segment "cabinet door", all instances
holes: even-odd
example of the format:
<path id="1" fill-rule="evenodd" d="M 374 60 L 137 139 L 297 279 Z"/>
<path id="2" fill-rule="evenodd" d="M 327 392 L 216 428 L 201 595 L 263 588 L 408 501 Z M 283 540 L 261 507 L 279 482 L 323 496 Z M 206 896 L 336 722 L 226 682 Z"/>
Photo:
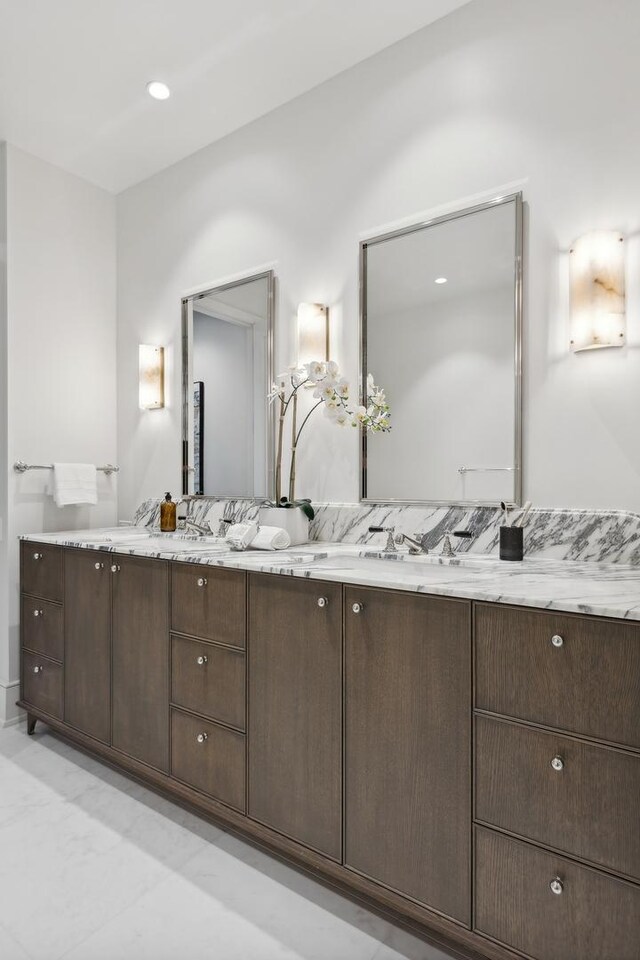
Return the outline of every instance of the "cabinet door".
<path id="1" fill-rule="evenodd" d="M 342 681 L 341 586 L 333 583 L 313 583 L 293 578 L 251 575 L 249 592 L 249 816 L 338 861 L 341 857 L 341 789 Z"/>
<path id="2" fill-rule="evenodd" d="M 168 773 L 169 763 L 169 669 L 168 566 L 166 562 L 113 555 L 112 635 L 113 653 L 112 666 L 113 746 L 130 756 Z"/>
<path id="3" fill-rule="evenodd" d="M 111 741 L 111 557 L 100 552 L 67 549 L 64 556 L 65 676 L 65 721 L 90 736 L 107 743 Z"/>
<path id="4" fill-rule="evenodd" d="M 349 586 L 345 594 L 345 863 L 360 873 L 468 925 L 470 921 L 470 841 L 471 807 L 470 757 L 471 734 L 470 605 L 463 601 L 417 596 Z"/>

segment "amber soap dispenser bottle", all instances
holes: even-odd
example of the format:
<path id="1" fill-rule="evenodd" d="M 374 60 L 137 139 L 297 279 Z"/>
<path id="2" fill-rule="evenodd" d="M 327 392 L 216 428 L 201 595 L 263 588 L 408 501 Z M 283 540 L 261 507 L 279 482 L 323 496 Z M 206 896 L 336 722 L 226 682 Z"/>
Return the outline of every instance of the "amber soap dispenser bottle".
<path id="1" fill-rule="evenodd" d="M 162 532 L 174 532 L 176 529 L 176 504 L 172 501 L 171 492 L 166 492 L 164 501 L 161 503 L 160 516 L 160 528 Z"/>

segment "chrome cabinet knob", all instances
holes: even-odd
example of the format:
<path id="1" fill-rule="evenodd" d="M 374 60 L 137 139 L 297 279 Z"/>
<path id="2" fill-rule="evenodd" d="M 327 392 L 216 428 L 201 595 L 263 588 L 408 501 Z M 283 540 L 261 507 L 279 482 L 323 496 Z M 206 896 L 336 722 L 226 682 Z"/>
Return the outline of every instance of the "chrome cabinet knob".
<path id="1" fill-rule="evenodd" d="M 196 739 L 198 743 L 203 743 L 208 739 L 208 735 L 206 732 L 202 732 L 197 735 Z"/>
<path id="2" fill-rule="evenodd" d="M 363 608 L 363 604 L 359 602 L 355 602 L 352 606 L 352 611 L 354 614 L 358 614 L 362 612 Z"/>
<path id="3" fill-rule="evenodd" d="M 95 562 L 94 566 L 95 570 L 99 571 L 103 569 L 104 567 L 104 563 L 99 562 Z"/>
<path id="4" fill-rule="evenodd" d="M 208 657 L 205 655 L 201 655 L 197 657 L 196 661 L 198 665 L 206 665 L 208 662 Z"/>
<path id="5" fill-rule="evenodd" d="M 207 585 L 207 579 L 202 577 L 197 579 L 197 586 L 199 587 L 203 587 Z"/>
<path id="6" fill-rule="evenodd" d="M 551 761 L 551 766 L 553 770 L 559 772 L 564 769 L 564 762 L 561 756 L 555 756 Z"/>
<path id="7" fill-rule="evenodd" d="M 43 554 L 38 552 L 37 552 L 33 554 L 33 557 L 34 561 L 38 561 L 42 559 L 43 559 Z"/>
<path id="8" fill-rule="evenodd" d="M 562 636 L 558 634 L 556 634 L 551 637 L 551 643 L 554 647 L 559 648 L 563 646 L 564 640 Z"/>
<path id="9" fill-rule="evenodd" d="M 34 674 L 38 674 L 42 673 L 44 668 L 39 665 L 37 665 L 33 667 L 33 672 Z"/>
<path id="10" fill-rule="evenodd" d="M 120 571 L 120 566 L 116 564 L 112 564 L 110 568 L 112 573 L 116 573 Z"/>
<path id="11" fill-rule="evenodd" d="M 327 606 L 329 602 L 328 598 L 324 597 L 319 597 L 317 600 L 317 605 L 319 608 L 323 608 Z"/>
<path id="12" fill-rule="evenodd" d="M 564 886 L 562 881 L 558 876 L 550 882 L 549 887 L 553 894 L 557 895 L 561 895 L 563 892 Z"/>
<path id="13" fill-rule="evenodd" d="M 33 617 L 38 618 L 43 617 L 44 613 L 43 610 L 39 609 L 35 609 L 33 612 Z"/>

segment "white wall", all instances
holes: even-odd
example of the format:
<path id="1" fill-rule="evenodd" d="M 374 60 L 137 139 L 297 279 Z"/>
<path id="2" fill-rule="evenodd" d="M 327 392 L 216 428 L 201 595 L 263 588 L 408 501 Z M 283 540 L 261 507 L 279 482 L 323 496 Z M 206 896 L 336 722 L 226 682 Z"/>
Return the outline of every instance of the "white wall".
<path id="1" fill-rule="evenodd" d="M 17 475 L 11 467 L 15 460 L 46 464 L 56 460 L 93 462 L 99 465 L 116 459 L 115 226 L 115 201 L 108 193 L 8 145 L 7 154 L 8 327 L 7 332 L 8 393 L 7 403 L 8 437 L 3 449 L 8 490 L 4 548 L 7 562 L 8 608 L 3 610 L 0 625 L 0 677 L 5 687 L 14 684 L 6 693 L 7 712 L 16 698 L 18 673 L 18 535 L 23 533 L 109 525 L 116 521 L 116 479 L 99 475 L 99 503 L 94 507 L 56 508 L 45 492 L 50 473 L 40 471 Z"/>
<path id="2" fill-rule="evenodd" d="M 130 514 L 138 501 L 180 484 L 179 301 L 190 289 L 276 260 L 279 283 L 278 367 L 290 359 L 292 320 L 298 300 L 320 300 L 331 305 L 333 353 L 353 379 L 357 373 L 357 244 L 364 231 L 469 199 L 523 180 L 529 206 L 525 335 L 525 494 L 541 505 L 640 509 L 640 447 L 636 417 L 640 404 L 640 177 L 640 129 L 636 121 L 640 66 L 637 54 L 640 14 L 638 0 L 483 0 L 467 6 L 262 119 L 121 195 L 118 200 L 119 294 L 119 450 L 123 515 Z M 598 227 L 623 229 L 628 239 L 628 347 L 573 356 L 568 353 L 566 252 L 574 237 Z M 300 448 L 298 493 L 322 500 L 357 499 L 357 434 L 321 422 L 315 437 Z M 170 359 L 168 409 L 140 418 L 137 407 L 136 344 L 147 341 L 167 344 Z"/>
<path id="3" fill-rule="evenodd" d="M 7 212 L 6 145 L 0 142 L 0 625 L 4 628 L 0 638 L 0 726 L 7 715 L 6 701 L 14 694 L 10 679 L 9 647 L 4 631 L 8 622 L 8 607 L 9 599 L 6 544 L 7 494 L 8 473 L 7 468 L 7 313 Z"/>

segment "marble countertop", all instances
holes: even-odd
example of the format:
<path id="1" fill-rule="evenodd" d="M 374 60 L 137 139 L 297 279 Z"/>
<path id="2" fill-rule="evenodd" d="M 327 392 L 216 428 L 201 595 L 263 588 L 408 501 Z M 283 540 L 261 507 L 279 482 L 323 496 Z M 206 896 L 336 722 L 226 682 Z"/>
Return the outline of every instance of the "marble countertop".
<path id="1" fill-rule="evenodd" d="M 375 547 L 315 541 L 280 552 L 251 551 L 235 552 L 222 539 L 193 537 L 182 534 L 162 534 L 139 527 L 120 528 L 27 535 L 23 540 L 184 562 L 367 586 L 383 587 L 422 593 L 640 621 L 640 567 L 613 563 L 580 562 L 567 560 L 530 559 L 513 563 L 500 561 L 497 556 L 468 554 L 449 559 L 438 556 L 412 556 L 405 552 L 390 555 L 376 551 Z"/>

